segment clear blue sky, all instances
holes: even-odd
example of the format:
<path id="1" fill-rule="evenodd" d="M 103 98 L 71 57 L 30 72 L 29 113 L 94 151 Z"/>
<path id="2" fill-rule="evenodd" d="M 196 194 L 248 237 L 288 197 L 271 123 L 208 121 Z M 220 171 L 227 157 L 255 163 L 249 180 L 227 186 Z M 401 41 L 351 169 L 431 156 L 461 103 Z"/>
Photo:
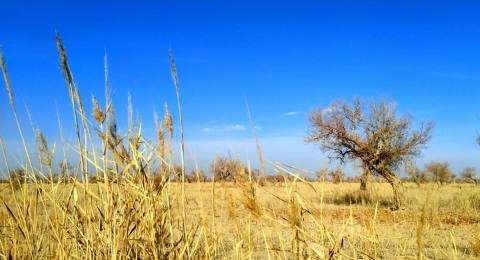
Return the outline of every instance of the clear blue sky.
<path id="1" fill-rule="evenodd" d="M 149 3 L 140 1 L 0 1 L 1 18 L 0 31 L 0 45 L 7 60 L 12 84 L 20 110 L 22 122 L 28 133 L 29 125 L 22 103 L 28 104 L 34 120 L 46 134 L 50 142 L 57 140 L 56 105 L 69 138 L 74 141 L 67 88 L 60 72 L 54 37 L 55 29 L 59 32 L 66 46 L 74 76 L 87 103 L 93 93 L 103 101 L 103 57 L 105 48 L 109 56 L 111 84 L 118 113 L 125 123 L 128 91 L 132 95 L 134 107 L 143 121 L 146 135 L 153 135 L 152 113 L 155 107 L 160 111 L 164 102 L 168 102 L 175 116 L 176 107 L 174 89 L 171 82 L 168 60 L 168 48 L 172 47 L 176 56 L 184 105 L 187 146 L 190 163 L 193 153 L 204 167 L 215 154 L 227 154 L 228 150 L 243 157 L 255 158 L 245 107 L 245 98 L 249 102 L 266 157 L 314 170 L 326 163 L 317 147 L 304 144 L 308 112 L 317 107 L 326 106 L 338 99 L 350 100 L 358 96 L 366 99 L 385 98 L 397 101 L 401 113 L 411 113 L 416 120 L 435 120 L 434 137 L 419 164 L 432 160 L 449 160 L 456 171 L 468 166 L 480 167 L 480 150 L 474 141 L 480 127 L 480 6 L 474 2 L 452 1 L 403 1 L 395 5 L 387 1 L 288 1 L 153 1 Z M 0 134 L 14 154 L 17 136 L 3 82 L 0 94 Z"/>

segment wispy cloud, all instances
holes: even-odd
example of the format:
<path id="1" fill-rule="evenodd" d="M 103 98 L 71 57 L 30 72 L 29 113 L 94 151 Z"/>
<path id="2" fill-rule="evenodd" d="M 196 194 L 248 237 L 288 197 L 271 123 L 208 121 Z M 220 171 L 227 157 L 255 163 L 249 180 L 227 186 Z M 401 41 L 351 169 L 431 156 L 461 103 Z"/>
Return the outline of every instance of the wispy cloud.
<path id="1" fill-rule="evenodd" d="M 288 116 L 286 117 L 291 116 L 295 116 L 300 114 L 304 111 L 289 111 L 284 113 L 283 112 L 282 116 Z"/>
<path id="2" fill-rule="evenodd" d="M 200 130 L 205 133 L 216 133 L 235 132 L 243 132 L 247 130 L 247 128 L 245 125 L 241 124 L 227 124 L 229 125 L 219 126 L 210 126 L 204 127 Z M 255 127 L 258 129 L 261 127 Z"/>
<path id="3" fill-rule="evenodd" d="M 234 125 L 227 125 L 224 130 L 228 132 L 237 131 L 244 131 L 246 130 L 246 126 L 241 124 L 236 124 Z"/>

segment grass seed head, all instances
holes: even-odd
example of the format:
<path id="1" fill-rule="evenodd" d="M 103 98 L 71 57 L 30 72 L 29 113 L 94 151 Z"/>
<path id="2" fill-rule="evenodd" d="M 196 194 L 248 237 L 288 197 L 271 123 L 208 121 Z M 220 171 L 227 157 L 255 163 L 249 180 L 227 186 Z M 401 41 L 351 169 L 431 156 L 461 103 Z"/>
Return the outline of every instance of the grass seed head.
<path id="1" fill-rule="evenodd" d="M 172 138 L 173 134 L 173 119 L 169 111 L 167 103 L 165 103 L 164 106 L 164 121 L 165 127 L 170 138 Z"/>
<path id="2" fill-rule="evenodd" d="M 93 116 L 97 123 L 101 125 L 102 124 L 104 123 L 106 116 L 105 118 L 105 114 L 102 110 L 99 104 L 97 99 L 92 94 L 93 112 Z"/>

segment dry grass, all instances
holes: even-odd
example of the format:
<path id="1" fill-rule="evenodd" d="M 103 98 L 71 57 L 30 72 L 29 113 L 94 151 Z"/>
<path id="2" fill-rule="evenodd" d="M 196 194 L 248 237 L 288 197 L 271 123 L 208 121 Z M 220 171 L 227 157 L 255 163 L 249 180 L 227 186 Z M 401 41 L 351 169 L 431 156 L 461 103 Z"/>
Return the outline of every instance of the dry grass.
<path id="1" fill-rule="evenodd" d="M 128 258 L 151 259 L 279 259 L 318 258 L 375 259 L 408 258 L 465 259 L 478 257 L 480 225 L 480 189 L 471 184 L 456 184 L 440 186 L 433 184 L 416 185 L 408 183 L 403 186 L 405 208 L 399 211 L 389 211 L 393 195 L 388 184 L 380 183 L 372 184 L 367 194 L 358 192 L 359 184 L 345 183 L 307 182 L 289 168 L 279 164 L 272 164 L 275 169 L 289 175 L 283 182 L 261 185 L 253 180 L 250 167 L 248 174 L 235 183 L 227 182 L 186 183 L 183 156 L 179 182 L 170 181 L 176 172 L 172 152 L 173 120 L 166 105 L 163 120 L 156 118 L 157 142 L 144 138 L 140 124 L 136 124 L 129 105 L 129 125 L 127 134 L 122 134 L 117 127 L 113 106 L 109 97 L 108 68 L 105 58 L 105 107 L 103 111 L 97 99 L 93 98 L 92 118 L 87 115 L 68 63 L 65 49 L 57 34 L 57 45 L 73 111 L 77 143 L 57 146 L 71 148 L 62 152 L 78 155 L 78 163 L 69 177 L 52 178 L 52 156 L 46 138 L 38 131 L 37 159 L 46 167 L 35 167 L 23 136 L 3 56 L 0 62 L 10 101 L 28 161 L 22 167 L 22 177 L 0 185 L 0 257 L 7 259 L 25 258 L 58 259 L 123 259 Z M 178 80 L 172 54 L 171 68 L 177 95 L 179 114 L 181 109 Z M 2 158 L 8 171 L 8 150 L 2 145 Z M 266 170 L 258 139 L 257 144 L 263 174 Z M 95 177 L 95 183 L 90 183 L 88 177 Z"/>
<path id="2" fill-rule="evenodd" d="M 111 200 L 105 199 L 106 191 L 103 184 L 90 184 L 87 197 L 95 202 L 89 205 L 89 209 L 83 208 L 83 183 L 58 184 L 52 187 L 46 184 L 26 184 L 22 191 L 12 191 L 6 183 L 0 186 L 2 199 L 6 203 L 0 211 L 0 253 L 3 257 L 18 256 L 53 258 L 64 258 L 68 256 L 111 258 L 115 257 L 194 258 L 243 258 L 248 257 L 271 258 L 327 258 L 340 256 L 358 258 L 392 258 L 396 257 L 415 258 L 419 249 L 418 239 L 422 240 L 421 255 L 427 258 L 451 259 L 456 258 L 474 258 L 478 256 L 478 234 L 480 230 L 480 218 L 479 209 L 467 199 L 479 195 L 480 191 L 471 184 L 451 185 L 439 188 L 435 185 L 427 185 L 419 188 L 413 184 L 406 184 L 405 197 L 409 202 L 404 210 L 392 211 L 379 205 L 381 201 L 389 201 L 391 197 L 389 186 L 385 184 L 372 185 L 377 201 L 373 200 L 363 205 L 338 203 L 336 198 L 342 194 L 348 194 L 357 189 L 359 184 L 349 184 L 313 183 L 313 189 L 309 184 L 293 182 L 256 186 L 254 198 L 241 185 L 230 183 L 215 183 L 215 205 L 211 200 L 212 183 L 186 183 L 186 219 L 187 237 L 182 237 L 182 191 L 179 183 L 171 183 L 161 192 L 147 191 L 128 178 L 123 184 L 110 184 Z M 170 208 L 167 208 L 166 193 L 169 197 Z M 430 203 L 424 205 L 428 194 Z M 417 233 L 420 224 L 422 231 Z"/>

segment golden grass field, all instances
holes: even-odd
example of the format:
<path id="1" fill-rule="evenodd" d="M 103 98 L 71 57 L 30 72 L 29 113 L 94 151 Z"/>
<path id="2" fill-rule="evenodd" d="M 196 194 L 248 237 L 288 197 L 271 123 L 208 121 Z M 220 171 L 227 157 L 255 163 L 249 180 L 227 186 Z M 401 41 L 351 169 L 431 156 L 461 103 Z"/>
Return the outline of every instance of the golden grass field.
<path id="1" fill-rule="evenodd" d="M 83 184 L 31 185 L 13 193 L 8 184 L 1 186 L 1 196 L 7 206 L 0 209 L 0 257 L 5 258 L 13 257 L 54 258 L 162 258 L 281 259 L 304 258 L 364 259 L 421 258 L 444 259 L 474 259 L 480 257 L 480 188 L 467 184 L 454 184 L 442 186 L 427 184 L 420 186 L 408 183 L 404 184 L 405 208 L 399 211 L 391 211 L 387 206 L 390 201 L 390 187 L 383 183 L 374 183 L 371 188 L 371 201 L 353 204 L 348 203 L 358 194 L 358 183 L 337 184 L 316 182 L 308 183 L 293 181 L 262 186 L 246 183 L 193 183 L 185 184 L 187 238 L 181 242 L 176 250 L 167 240 L 178 241 L 182 233 L 182 212 L 180 183 L 166 184 L 166 188 L 158 195 L 141 189 L 137 184 L 128 181 L 123 184 L 109 186 L 110 199 L 103 184 L 90 184 L 87 203 L 83 199 Z M 172 235 L 159 245 L 157 232 L 162 230 Z M 165 229 L 157 227 L 164 217 Z M 251 187 L 255 188 L 255 197 L 251 196 Z"/>

